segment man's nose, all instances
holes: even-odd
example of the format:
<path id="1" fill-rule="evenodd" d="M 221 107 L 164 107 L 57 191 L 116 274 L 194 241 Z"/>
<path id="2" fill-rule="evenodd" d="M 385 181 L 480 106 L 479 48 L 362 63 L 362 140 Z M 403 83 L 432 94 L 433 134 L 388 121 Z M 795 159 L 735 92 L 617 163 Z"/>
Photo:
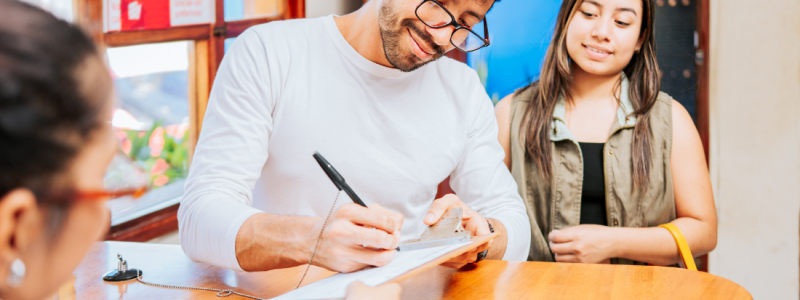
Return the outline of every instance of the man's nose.
<path id="1" fill-rule="evenodd" d="M 450 38 L 452 35 L 454 30 L 453 26 L 446 26 L 442 28 L 436 28 L 426 27 L 428 32 L 432 36 L 435 43 L 440 46 L 446 46 L 450 44 Z"/>

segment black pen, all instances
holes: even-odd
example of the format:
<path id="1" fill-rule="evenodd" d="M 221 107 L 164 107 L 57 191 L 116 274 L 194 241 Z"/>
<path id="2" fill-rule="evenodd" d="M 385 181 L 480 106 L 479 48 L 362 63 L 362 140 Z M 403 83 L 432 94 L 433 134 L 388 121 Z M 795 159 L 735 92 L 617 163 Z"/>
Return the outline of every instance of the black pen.
<path id="1" fill-rule="evenodd" d="M 364 207 L 367 207 L 359 197 L 355 193 L 346 183 L 344 179 L 327 160 L 323 157 L 317 152 L 315 152 L 314 157 L 333 183 L 340 191 L 344 190 L 347 195 L 353 200 L 353 202 Z M 393 250 L 400 251 L 399 246 Z"/>
<path id="2" fill-rule="evenodd" d="M 351 198 L 353 202 L 364 207 L 368 207 L 364 203 L 347 184 L 344 179 L 328 161 L 323 158 L 317 151 L 313 156 L 334 184 L 340 191 L 344 190 L 347 195 Z"/>

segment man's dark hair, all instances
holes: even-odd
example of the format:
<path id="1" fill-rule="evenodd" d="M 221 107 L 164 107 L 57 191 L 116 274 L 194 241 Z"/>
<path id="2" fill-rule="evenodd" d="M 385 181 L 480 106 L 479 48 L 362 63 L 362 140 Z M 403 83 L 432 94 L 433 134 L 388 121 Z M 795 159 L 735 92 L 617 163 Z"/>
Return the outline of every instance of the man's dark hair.
<path id="1" fill-rule="evenodd" d="M 41 193 L 53 187 L 54 181 L 64 171 L 94 130 L 100 126 L 99 115 L 103 102 L 89 97 L 79 81 L 81 66 L 93 55 L 98 54 L 94 42 L 76 26 L 58 19 L 51 14 L 35 6 L 14 0 L 0 0 L 0 198 L 16 188 L 28 188 L 41 198 Z"/>

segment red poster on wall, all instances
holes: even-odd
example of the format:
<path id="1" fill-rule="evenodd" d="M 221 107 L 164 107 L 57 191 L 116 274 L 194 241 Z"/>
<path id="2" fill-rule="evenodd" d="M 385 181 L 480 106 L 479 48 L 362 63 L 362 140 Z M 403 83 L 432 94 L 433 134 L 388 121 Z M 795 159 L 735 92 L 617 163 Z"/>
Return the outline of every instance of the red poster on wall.
<path id="1" fill-rule="evenodd" d="M 213 0 L 104 0 L 105 15 L 104 15 L 106 32 L 156 29 L 160 29 L 178 26 L 210 23 Z"/>
<path id="2" fill-rule="evenodd" d="M 162 0 L 121 0 L 120 6 L 121 26 L 120 31 L 148 29 L 158 29 L 170 27 L 170 2 Z"/>

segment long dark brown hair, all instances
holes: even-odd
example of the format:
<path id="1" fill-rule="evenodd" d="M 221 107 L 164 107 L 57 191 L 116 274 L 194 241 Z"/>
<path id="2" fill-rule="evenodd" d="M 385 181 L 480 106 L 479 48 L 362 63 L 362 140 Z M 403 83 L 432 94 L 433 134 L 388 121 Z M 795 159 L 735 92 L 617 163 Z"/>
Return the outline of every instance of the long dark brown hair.
<path id="1" fill-rule="evenodd" d="M 552 176 L 552 158 L 550 137 L 552 117 L 559 96 L 563 95 L 568 102 L 572 100 L 571 86 L 572 80 L 569 57 L 566 44 L 567 28 L 583 0 L 564 0 L 559 12 L 553 38 L 545 57 L 540 78 L 525 89 L 531 89 L 531 98 L 521 125 L 520 136 L 530 157 L 536 162 L 543 178 L 549 182 Z M 634 110 L 632 115 L 638 117 L 633 134 L 632 148 L 633 184 L 634 191 L 646 192 L 649 182 L 651 155 L 650 112 L 656 101 L 660 90 L 660 76 L 656 59 L 655 40 L 653 36 L 654 6 L 652 0 L 642 0 L 643 8 L 641 35 L 643 43 L 639 52 L 635 54 L 623 70 L 630 80 L 630 97 Z M 613 91 L 619 103 L 620 78 Z"/>

